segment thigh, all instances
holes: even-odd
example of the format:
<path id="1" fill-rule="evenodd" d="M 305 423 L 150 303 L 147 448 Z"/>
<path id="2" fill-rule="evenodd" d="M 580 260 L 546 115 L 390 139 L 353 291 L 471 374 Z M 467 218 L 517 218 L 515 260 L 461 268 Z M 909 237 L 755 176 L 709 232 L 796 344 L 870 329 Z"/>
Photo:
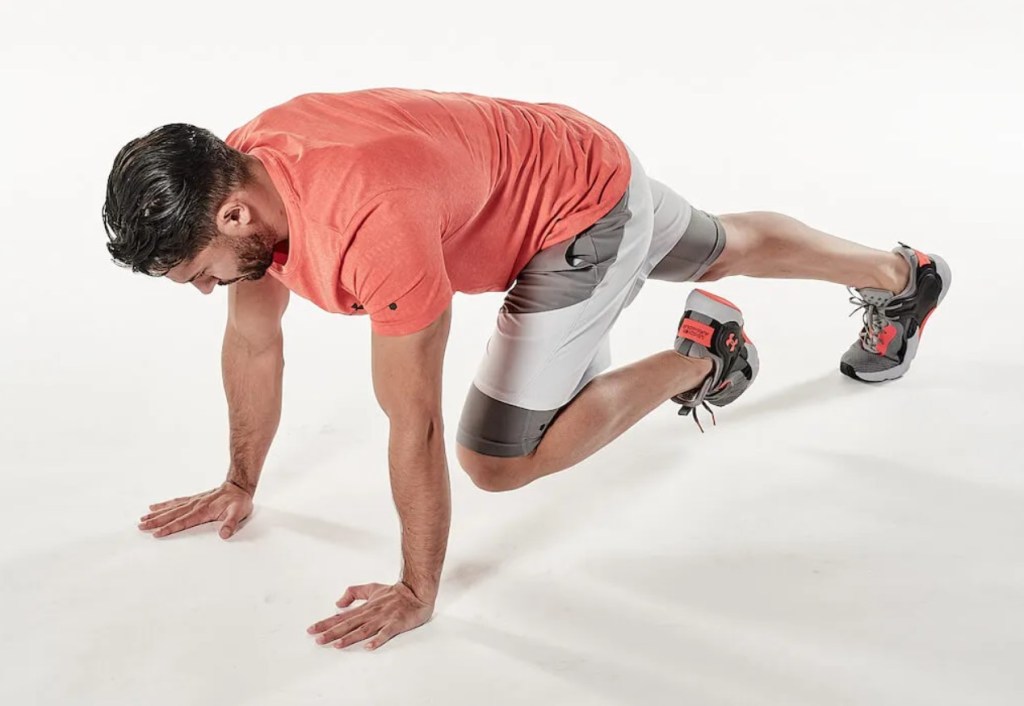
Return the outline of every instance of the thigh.
<path id="1" fill-rule="evenodd" d="M 721 219 L 714 215 L 692 207 L 683 197 L 666 185 L 654 179 L 650 179 L 655 212 L 652 251 L 652 268 L 649 279 L 673 281 L 697 281 L 702 279 L 707 272 L 721 257 L 726 246 L 726 229 Z"/>
<path id="2" fill-rule="evenodd" d="M 595 377 L 610 365 L 609 332 L 646 268 L 650 246 L 653 216 L 645 175 L 635 167 L 627 193 L 605 217 L 573 238 L 538 252 L 519 275 L 498 315 L 496 326 L 465 402 L 457 434 L 459 444 L 484 455 L 509 457 L 527 455 L 533 452 L 558 413 Z"/>

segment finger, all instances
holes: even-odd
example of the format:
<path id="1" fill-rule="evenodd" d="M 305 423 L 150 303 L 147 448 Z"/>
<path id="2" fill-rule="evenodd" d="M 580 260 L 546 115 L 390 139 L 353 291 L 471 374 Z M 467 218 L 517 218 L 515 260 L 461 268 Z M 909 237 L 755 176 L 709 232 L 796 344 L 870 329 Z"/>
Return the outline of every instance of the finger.
<path id="1" fill-rule="evenodd" d="M 242 515 L 242 505 L 239 503 L 232 503 L 227 509 L 224 520 L 221 526 L 219 534 L 221 538 L 226 540 L 232 536 L 235 532 L 239 523 L 245 518 Z"/>
<path id="2" fill-rule="evenodd" d="M 192 497 L 186 498 L 180 502 L 172 504 L 169 504 L 162 508 L 149 513 L 140 519 L 144 521 L 157 517 L 167 512 L 185 507 L 194 505 L 200 498 L 197 495 Z"/>
<path id="3" fill-rule="evenodd" d="M 191 511 L 197 507 L 196 501 L 189 501 L 151 514 L 142 522 L 149 523 L 155 526 L 161 526 L 171 519 L 179 517 L 184 513 Z"/>
<path id="4" fill-rule="evenodd" d="M 316 640 L 319 644 L 327 644 L 344 637 L 350 633 L 359 629 L 368 623 L 375 623 L 377 626 L 373 632 L 380 627 L 378 611 L 374 610 L 364 610 L 360 609 L 357 615 L 353 615 L 349 613 L 343 615 L 344 619 L 317 637 Z"/>
<path id="5" fill-rule="evenodd" d="M 366 606 L 360 606 L 349 611 L 335 615 L 310 626 L 308 630 L 310 634 L 323 633 L 316 637 L 316 641 L 323 645 L 340 637 L 353 628 L 365 623 L 369 616 L 373 614 Z"/>
<path id="6" fill-rule="evenodd" d="M 332 616 L 316 623 L 307 628 L 307 633 L 312 634 L 316 634 L 324 632 L 338 623 L 348 618 L 348 614 L 336 614 Z"/>
<path id="7" fill-rule="evenodd" d="M 334 647 L 338 649 L 342 649 L 362 641 L 372 636 L 378 632 L 381 626 L 379 619 L 368 621 L 361 626 L 351 631 L 335 643 Z"/>
<path id="8" fill-rule="evenodd" d="M 379 584 L 366 584 L 348 587 L 342 596 L 335 604 L 340 607 L 347 607 L 357 600 L 367 600 L 373 587 Z"/>
<path id="9" fill-rule="evenodd" d="M 140 523 L 139 528 L 144 530 L 153 529 L 157 529 L 182 516 L 195 509 L 195 506 L 191 503 L 187 503 L 156 514 L 151 518 Z"/>
<path id="10" fill-rule="evenodd" d="M 350 620 L 354 617 L 358 617 L 361 607 L 343 613 L 337 613 L 330 617 L 309 626 L 306 630 L 309 634 L 314 635 L 319 632 L 325 632 L 342 622 L 346 620 Z"/>
<path id="11" fill-rule="evenodd" d="M 163 509 L 175 505 L 179 504 L 184 501 L 192 499 L 193 496 L 184 496 L 150 505 L 149 508 L 152 511 Z"/>
<path id="12" fill-rule="evenodd" d="M 377 634 L 364 645 L 365 649 L 370 650 L 374 650 L 386 643 L 393 637 L 401 632 L 393 623 L 388 623 L 383 626 Z"/>
<path id="13" fill-rule="evenodd" d="M 210 517 L 205 508 L 196 508 L 190 512 L 158 529 L 153 535 L 155 537 L 163 537 L 210 521 L 215 518 Z"/>
<path id="14" fill-rule="evenodd" d="M 336 603 L 337 607 L 346 607 L 352 604 L 356 600 L 368 600 L 371 593 L 384 585 L 377 583 L 373 583 L 364 585 L 350 586 Z"/>

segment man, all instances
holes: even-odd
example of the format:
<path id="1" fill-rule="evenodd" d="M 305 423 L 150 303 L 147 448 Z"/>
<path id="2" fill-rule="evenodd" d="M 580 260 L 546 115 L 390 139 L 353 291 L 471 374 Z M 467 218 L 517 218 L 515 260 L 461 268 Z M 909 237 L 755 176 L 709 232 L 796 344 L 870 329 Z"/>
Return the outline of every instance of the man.
<path id="1" fill-rule="evenodd" d="M 373 385 L 390 425 L 388 456 L 393 495 L 401 519 L 403 566 L 398 583 L 349 586 L 337 604 L 345 610 L 310 627 L 318 642 L 342 647 L 363 641 L 371 649 L 429 620 L 437 594 L 449 527 L 449 485 L 439 397 L 453 292 L 509 291 L 457 427 L 457 460 L 479 487 L 493 491 L 514 489 L 589 457 L 667 399 L 679 403 L 681 414 L 735 401 L 757 377 L 758 357 L 738 307 L 701 289 L 689 294 L 672 348 L 608 373 L 611 325 L 648 279 L 703 282 L 731 275 L 819 279 L 853 287 L 864 318 L 859 338 L 841 358 L 841 372 L 861 381 L 882 381 L 903 376 L 913 359 L 927 318 L 949 290 L 951 270 L 941 258 L 902 245 L 891 252 L 878 251 L 817 231 L 785 215 L 763 212 L 714 216 L 693 208 L 668 186 L 647 177 L 635 154 L 607 127 L 567 106 L 421 90 L 383 89 L 303 95 L 264 112 L 222 141 L 207 131 L 185 124 L 169 124 L 127 144 L 117 155 L 109 177 L 103 215 L 111 254 L 123 266 L 201 289 L 231 284 L 222 354 L 230 424 L 231 462 L 226 481 L 214 490 L 153 505 L 139 526 L 160 537 L 206 522 L 221 520 L 220 537 L 228 539 L 252 510 L 252 497 L 280 417 L 283 352 L 281 321 L 291 291 L 333 313 L 370 316 Z"/>

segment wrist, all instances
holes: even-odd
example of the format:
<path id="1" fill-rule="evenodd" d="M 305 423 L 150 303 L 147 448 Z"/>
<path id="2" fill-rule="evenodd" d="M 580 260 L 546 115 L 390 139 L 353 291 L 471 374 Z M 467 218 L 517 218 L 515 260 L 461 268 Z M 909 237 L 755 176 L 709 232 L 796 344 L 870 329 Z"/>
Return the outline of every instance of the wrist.
<path id="1" fill-rule="evenodd" d="M 415 581 L 411 579 L 402 578 L 399 583 L 407 588 L 417 599 L 426 604 L 432 606 L 435 604 L 438 591 L 438 584 L 434 582 Z"/>
<path id="2" fill-rule="evenodd" d="M 251 497 L 254 496 L 256 487 L 255 483 L 251 483 L 245 479 L 229 474 L 225 481 L 225 484 L 232 486 L 244 492 Z"/>

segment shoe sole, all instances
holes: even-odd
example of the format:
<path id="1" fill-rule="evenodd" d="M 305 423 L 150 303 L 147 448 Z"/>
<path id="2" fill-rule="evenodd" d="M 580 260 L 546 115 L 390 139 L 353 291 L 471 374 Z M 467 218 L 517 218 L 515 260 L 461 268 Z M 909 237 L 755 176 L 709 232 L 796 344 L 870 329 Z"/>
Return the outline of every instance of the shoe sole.
<path id="1" fill-rule="evenodd" d="M 693 290 L 687 299 L 685 310 L 692 310 L 720 321 L 737 321 L 742 327 L 744 322 L 741 309 L 728 300 L 702 289 L 697 288 Z"/>
<path id="2" fill-rule="evenodd" d="M 934 312 L 942 302 L 949 290 L 952 282 L 951 271 L 945 260 L 940 257 L 928 254 L 935 264 L 942 286 L 937 303 L 925 316 L 914 335 L 908 339 L 904 360 L 899 364 L 891 368 L 873 373 L 857 372 L 847 363 L 840 363 L 840 369 L 843 374 L 862 382 L 872 383 L 889 381 L 901 378 L 908 370 L 917 353 L 921 336 L 926 324 Z"/>

